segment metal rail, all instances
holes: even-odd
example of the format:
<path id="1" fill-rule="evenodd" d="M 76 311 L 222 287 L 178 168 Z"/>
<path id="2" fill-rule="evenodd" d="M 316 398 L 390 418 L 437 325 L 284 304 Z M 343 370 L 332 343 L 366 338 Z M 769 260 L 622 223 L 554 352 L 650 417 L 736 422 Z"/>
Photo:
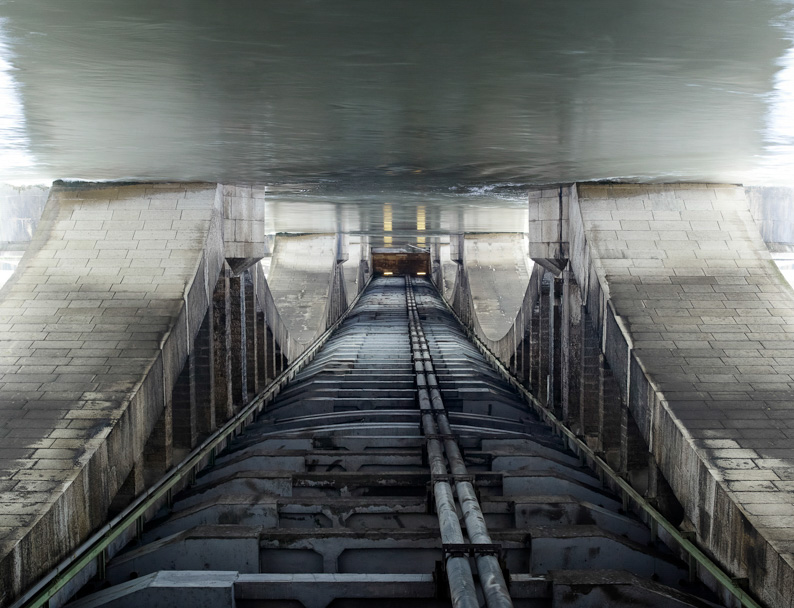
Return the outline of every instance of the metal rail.
<path id="1" fill-rule="evenodd" d="M 138 534 L 142 533 L 146 513 L 164 499 L 169 501 L 175 486 L 185 479 L 193 482 L 204 461 L 212 465 L 218 452 L 225 448 L 233 437 L 241 432 L 251 420 L 265 408 L 281 390 L 313 357 L 354 308 L 371 281 L 371 276 L 351 304 L 339 318 L 300 355 L 259 395 L 190 453 L 186 458 L 134 501 L 118 515 L 91 536 L 48 574 L 14 603 L 9 608 L 37 608 L 48 605 L 49 601 L 70 581 L 93 561 L 97 559 L 97 573 L 103 572 L 108 558 L 108 547 L 133 526 Z"/>
<path id="2" fill-rule="evenodd" d="M 488 608 L 509 608 L 513 606 L 499 561 L 493 553 L 491 541 L 480 505 L 445 410 L 427 341 L 419 318 L 411 277 L 406 275 L 406 298 L 409 315 L 409 325 L 423 429 L 427 442 L 428 458 L 430 462 L 433 488 L 441 528 L 442 542 L 446 545 L 464 543 L 449 479 L 453 479 L 471 546 L 489 546 L 487 551 L 473 550 L 481 585 Z M 471 572 L 468 558 L 454 551 L 447 554 L 446 561 L 450 590 L 454 606 L 478 606 L 473 587 L 469 590 Z M 442 452 L 442 444 L 451 472 L 449 476 Z M 461 573 L 458 569 L 460 564 L 466 564 Z"/>
<path id="3" fill-rule="evenodd" d="M 690 568 L 694 569 L 699 565 L 713 577 L 717 583 L 747 608 L 764 608 L 737 584 L 736 580 L 724 571 L 710 559 L 681 531 L 671 523 L 658 511 L 624 479 L 578 437 L 560 420 L 520 383 L 502 363 L 461 319 L 439 292 L 440 299 L 465 332 L 470 341 L 474 343 L 483 355 L 500 374 L 507 381 L 516 389 L 540 417 L 558 433 L 567 439 L 568 447 L 582 459 L 588 459 L 598 471 L 617 485 L 623 494 L 624 503 L 631 499 L 649 516 L 653 536 L 657 533 L 659 527 L 665 530 L 679 546 L 689 558 Z M 428 282 L 435 289 L 435 285 Z"/>

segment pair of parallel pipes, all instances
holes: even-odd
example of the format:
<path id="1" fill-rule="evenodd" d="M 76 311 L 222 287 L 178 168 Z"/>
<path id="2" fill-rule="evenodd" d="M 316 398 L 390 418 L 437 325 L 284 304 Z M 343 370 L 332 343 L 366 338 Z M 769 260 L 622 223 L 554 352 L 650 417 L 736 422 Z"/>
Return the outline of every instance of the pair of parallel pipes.
<path id="1" fill-rule="evenodd" d="M 433 491 L 443 544 L 465 544 L 450 479 L 454 480 L 455 486 L 470 543 L 476 545 L 491 545 L 492 543 L 473 485 L 469 478 L 463 457 L 452 431 L 441 396 L 428 345 L 418 314 L 411 277 L 406 275 L 406 299 L 409 321 L 409 328 L 423 432 L 427 438 L 427 452 L 431 471 Z M 477 552 L 475 547 L 476 563 L 482 589 L 488 608 L 512 608 L 512 603 L 499 561 L 495 555 Z M 469 557 L 451 554 L 446 557 L 446 568 L 453 608 L 479 608 Z M 452 474 L 450 475 L 444 460 L 444 452 Z"/>

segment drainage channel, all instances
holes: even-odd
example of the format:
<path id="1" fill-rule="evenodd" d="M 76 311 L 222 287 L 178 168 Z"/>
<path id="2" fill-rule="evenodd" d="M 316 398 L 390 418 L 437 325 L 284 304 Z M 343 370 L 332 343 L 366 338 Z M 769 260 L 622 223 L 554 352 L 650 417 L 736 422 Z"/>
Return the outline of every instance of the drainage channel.
<path id="1" fill-rule="evenodd" d="M 714 599 L 700 583 L 688 583 L 688 569 L 642 523 L 623 511 L 621 498 L 605 490 L 601 482 L 527 406 L 524 400 L 479 353 L 426 279 L 383 278 L 374 279 L 351 312 L 314 358 L 225 450 L 140 531 L 139 539 L 117 554 L 71 605 L 77 608 L 108 606 L 137 608 L 141 605 L 317 608 L 406 607 L 457 607 L 714 606 Z"/>

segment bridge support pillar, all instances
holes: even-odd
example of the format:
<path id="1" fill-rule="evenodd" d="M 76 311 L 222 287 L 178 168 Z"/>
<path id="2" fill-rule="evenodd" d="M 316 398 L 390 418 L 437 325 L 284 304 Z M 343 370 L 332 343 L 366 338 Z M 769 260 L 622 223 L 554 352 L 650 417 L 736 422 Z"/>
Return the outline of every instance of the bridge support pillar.
<path id="1" fill-rule="evenodd" d="M 589 313 L 583 311 L 582 332 L 582 349 L 580 395 L 580 431 L 589 447 L 595 450 L 599 449 L 598 439 L 600 426 L 599 422 L 600 400 L 600 379 L 601 355 L 598 338 Z"/>
<path id="2" fill-rule="evenodd" d="M 549 289 L 549 341 L 548 345 L 549 355 L 549 386 L 548 405 L 558 416 L 562 415 L 561 403 L 562 381 L 562 304 L 563 282 L 562 277 L 553 277 L 550 282 Z"/>
<path id="3" fill-rule="evenodd" d="M 563 274 L 562 323 L 561 394 L 561 406 L 563 418 L 572 431 L 578 435 L 582 433 L 582 428 L 580 416 L 582 360 L 582 301 L 579 287 L 571 270 L 567 267 Z"/>
<path id="4" fill-rule="evenodd" d="M 216 429 L 215 402 L 214 352 L 213 341 L 214 314 L 211 306 L 204 319 L 196 336 L 191 357 L 194 361 L 194 377 L 196 412 L 196 424 L 197 432 L 200 437 L 206 436 Z"/>
<path id="5" fill-rule="evenodd" d="M 173 407 L 170 399 L 166 404 L 147 441 L 144 450 L 144 482 L 147 487 L 158 481 L 173 464 Z"/>
<path id="6" fill-rule="evenodd" d="M 244 296 L 246 340 L 245 346 L 247 366 L 247 388 L 249 400 L 255 396 L 260 390 L 260 382 L 258 368 L 259 351 L 258 346 L 258 321 L 256 297 L 256 273 L 249 269 L 244 275 Z"/>
<path id="7" fill-rule="evenodd" d="M 551 382 L 551 351 L 549 347 L 551 343 L 551 323 L 550 316 L 551 310 L 552 287 L 549 280 L 544 280 L 541 285 L 539 304 L 539 328 L 538 332 L 539 342 L 539 357 L 537 391 L 538 398 L 542 403 L 549 405 L 550 390 Z"/>
<path id="8" fill-rule="evenodd" d="M 174 448 L 189 451 L 196 444 L 198 437 L 198 422 L 195 383 L 196 358 L 195 353 L 191 353 L 188 357 L 182 370 L 178 377 L 172 393 L 173 427 L 173 440 Z"/>
<path id="9" fill-rule="evenodd" d="M 231 373 L 232 395 L 232 401 L 235 410 L 248 401 L 247 356 L 246 347 L 247 343 L 246 330 L 246 305 L 244 277 L 245 272 L 238 276 L 229 278 L 230 322 Z"/>
<path id="10" fill-rule="evenodd" d="M 233 412 L 232 390 L 231 321 L 230 282 L 228 275 L 228 271 L 222 272 L 213 294 L 213 347 L 214 351 L 213 362 L 215 392 L 215 413 L 217 418 L 216 422 L 220 423 L 230 418 Z"/>

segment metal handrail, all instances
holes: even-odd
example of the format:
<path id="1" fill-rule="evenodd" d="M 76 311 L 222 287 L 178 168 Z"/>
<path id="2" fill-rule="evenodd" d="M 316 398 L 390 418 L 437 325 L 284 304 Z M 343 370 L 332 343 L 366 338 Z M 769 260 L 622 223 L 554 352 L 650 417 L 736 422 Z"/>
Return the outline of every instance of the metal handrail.
<path id="1" fill-rule="evenodd" d="M 439 293 L 444 304 L 465 331 L 468 337 L 495 368 L 524 398 L 532 407 L 540 417 L 568 439 L 569 446 L 580 458 L 584 457 L 591 460 L 599 471 L 618 485 L 624 494 L 624 500 L 630 497 L 651 518 L 653 525 L 662 527 L 689 557 L 711 574 L 718 583 L 744 606 L 748 608 L 764 608 L 749 593 L 737 585 L 733 578 L 710 559 L 674 525 L 670 522 L 586 444 L 520 383 L 519 381 L 460 318 L 443 296 Z"/>
<path id="2" fill-rule="evenodd" d="M 245 427 L 247 419 L 258 414 L 296 373 L 310 360 L 348 316 L 372 280 L 370 277 L 345 312 L 330 326 L 261 393 L 196 448 L 180 463 L 134 501 L 118 515 L 107 523 L 84 542 L 34 586 L 19 598 L 10 608 L 37 608 L 47 605 L 57 592 L 94 560 L 98 559 L 103 566 L 107 556 L 106 551 L 110 544 L 134 525 L 142 527 L 146 511 L 156 506 L 159 500 L 168 496 L 176 484 L 187 477 L 192 478 L 205 458 L 213 460 L 219 448 Z"/>

